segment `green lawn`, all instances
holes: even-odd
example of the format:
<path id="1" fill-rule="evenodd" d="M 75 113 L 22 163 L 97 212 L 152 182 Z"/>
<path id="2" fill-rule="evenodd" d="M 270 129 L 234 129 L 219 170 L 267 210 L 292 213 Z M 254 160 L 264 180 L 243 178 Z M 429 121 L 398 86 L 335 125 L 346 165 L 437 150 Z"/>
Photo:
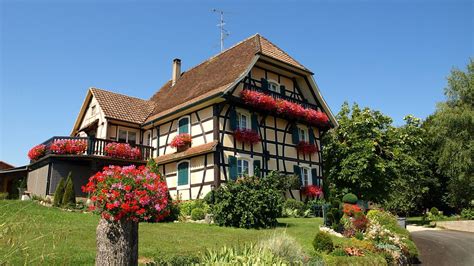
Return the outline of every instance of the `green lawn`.
<path id="1" fill-rule="evenodd" d="M 35 202 L 6 201 L 1 199 L 0 204 L 0 266 L 5 262 L 12 264 L 22 264 L 26 262 L 30 264 L 93 264 L 95 255 L 95 230 L 99 217 L 93 214 L 68 212 L 53 208 L 44 207 Z M 225 245 L 237 245 L 249 242 L 255 242 L 271 235 L 275 232 L 285 231 L 298 240 L 303 247 L 309 254 L 312 250 L 311 242 L 319 227 L 322 222 L 322 218 L 283 218 L 278 221 L 282 224 L 275 229 L 259 230 L 251 230 L 221 227 L 213 225 L 182 223 L 174 223 L 140 224 L 139 235 L 139 257 L 152 259 L 162 256 L 185 255 L 197 255 L 209 248 L 216 248 Z M 16 244 L 13 249 L 9 248 L 12 242 Z"/>

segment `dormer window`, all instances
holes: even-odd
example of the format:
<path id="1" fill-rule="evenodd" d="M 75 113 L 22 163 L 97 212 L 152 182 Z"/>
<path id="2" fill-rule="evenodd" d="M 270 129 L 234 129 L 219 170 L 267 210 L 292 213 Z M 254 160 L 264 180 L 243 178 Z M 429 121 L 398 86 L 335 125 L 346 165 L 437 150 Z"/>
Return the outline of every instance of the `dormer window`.
<path id="1" fill-rule="evenodd" d="M 280 87 L 278 83 L 274 81 L 269 81 L 268 85 L 268 89 L 271 91 L 275 92 L 280 93 Z"/>

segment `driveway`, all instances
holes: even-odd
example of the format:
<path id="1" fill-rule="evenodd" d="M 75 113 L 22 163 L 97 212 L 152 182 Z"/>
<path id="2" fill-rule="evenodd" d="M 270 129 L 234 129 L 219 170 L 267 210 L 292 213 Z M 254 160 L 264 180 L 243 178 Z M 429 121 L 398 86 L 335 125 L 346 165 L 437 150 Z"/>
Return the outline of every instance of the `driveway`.
<path id="1" fill-rule="evenodd" d="M 427 230 L 419 229 L 417 230 L 410 230 L 412 237 L 420 252 L 420 260 L 423 265 L 447 265 L 451 266 L 466 265 L 474 265 L 474 233 L 446 230 Z"/>

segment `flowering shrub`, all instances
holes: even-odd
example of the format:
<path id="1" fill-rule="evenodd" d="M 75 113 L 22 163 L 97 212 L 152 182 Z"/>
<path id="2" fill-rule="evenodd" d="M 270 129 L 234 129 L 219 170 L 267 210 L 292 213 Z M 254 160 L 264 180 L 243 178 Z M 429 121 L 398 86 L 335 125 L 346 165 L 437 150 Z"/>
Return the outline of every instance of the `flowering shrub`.
<path id="1" fill-rule="evenodd" d="M 354 204 L 349 204 L 345 203 L 343 206 L 343 213 L 348 216 L 351 217 L 352 217 L 357 213 L 358 213 L 362 212 L 361 208 L 358 205 Z"/>
<path id="2" fill-rule="evenodd" d="M 28 156 L 30 160 L 36 160 L 44 156 L 46 151 L 46 146 L 42 144 L 39 144 L 30 149 L 28 153 Z"/>
<path id="3" fill-rule="evenodd" d="M 247 129 L 236 129 L 234 132 L 234 136 L 236 140 L 241 142 L 248 143 L 252 145 L 260 142 L 260 140 L 261 140 L 259 135 L 255 130 Z"/>
<path id="4" fill-rule="evenodd" d="M 59 154 L 82 154 L 86 151 L 87 145 L 87 141 L 85 140 L 73 139 L 63 139 L 59 140 L 56 140 L 51 144 L 50 149 L 52 153 Z"/>
<path id="5" fill-rule="evenodd" d="M 191 135 L 186 133 L 181 133 L 183 134 L 178 134 L 178 135 L 174 137 L 170 144 L 171 147 L 176 148 L 182 148 L 191 145 L 192 141 L 192 139 Z"/>
<path id="6" fill-rule="evenodd" d="M 322 195 L 323 192 L 321 188 L 315 185 L 308 185 L 302 188 L 302 194 L 308 197 L 316 197 Z"/>
<path id="7" fill-rule="evenodd" d="M 318 150 L 317 146 L 308 142 L 304 141 L 300 141 L 297 145 L 296 147 L 297 151 L 303 154 L 313 154 L 317 152 Z"/>
<path id="8" fill-rule="evenodd" d="M 141 153 L 139 149 L 135 147 L 133 148 L 127 143 L 121 143 L 113 142 L 106 145 L 104 150 L 106 155 L 111 157 L 127 159 L 132 159 L 137 160 L 141 158 Z"/>
<path id="9" fill-rule="evenodd" d="M 304 120 L 308 122 L 309 124 L 314 125 L 321 127 L 327 127 L 329 122 L 329 118 L 325 113 L 312 109 L 306 109 L 302 106 L 298 104 L 285 100 L 280 99 L 276 100 L 271 96 L 264 93 L 248 90 L 243 90 L 241 93 L 241 97 L 245 103 L 253 107 L 261 109 L 268 111 L 272 111 L 277 113 L 288 117 L 293 118 Z"/>
<path id="10" fill-rule="evenodd" d="M 360 249 L 356 247 L 348 247 L 344 249 L 345 253 L 349 256 L 364 256 L 364 254 L 363 250 Z"/>
<path id="11" fill-rule="evenodd" d="M 97 173 L 91 177 L 86 185 L 82 187 L 83 192 L 90 193 L 92 204 L 89 208 L 98 213 L 105 219 L 112 221 L 116 221 L 124 219 L 137 222 L 142 221 L 159 221 L 163 219 L 168 215 L 169 211 L 167 207 L 168 201 L 168 189 L 165 181 L 161 181 L 158 175 L 151 172 L 143 166 L 137 168 L 133 165 L 125 167 L 115 166 L 104 167 L 103 171 Z"/>

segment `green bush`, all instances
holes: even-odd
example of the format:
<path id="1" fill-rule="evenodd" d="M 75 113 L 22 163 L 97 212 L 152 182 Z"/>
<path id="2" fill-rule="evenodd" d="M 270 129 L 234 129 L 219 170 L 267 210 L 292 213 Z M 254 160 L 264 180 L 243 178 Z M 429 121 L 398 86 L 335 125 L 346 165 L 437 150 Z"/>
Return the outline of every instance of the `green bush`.
<path id="1" fill-rule="evenodd" d="M 53 205 L 54 206 L 58 207 L 62 205 L 62 201 L 65 190 L 65 182 L 63 178 L 61 178 L 57 185 L 56 190 L 54 194 L 54 198 Z"/>
<path id="2" fill-rule="evenodd" d="M 364 238 L 364 237 L 363 233 L 359 231 L 360 232 L 356 232 L 354 237 L 359 240 L 363 240 Z"/>
<path id="3" fill-rule="evenodd" d="M 275 179 L 271 176 L 261 178 L 253 177 L 247 177 L 241 178 L 236 181 L 231 181 L 216 189 L 215 196 L 215 203 L 213 207 L 213 212 L 216 224 L 223 226 L 230 226 L 244 228 L 265 228 L 277 226 L 277 218 L 282 214 L 282 209 L 283 193 L 273 181 Z"/>
<path id="4" fill-rule="evenodd" d="M 295 239 L 283 232 L 284 233 L 278 234 L 276 233 L 271 237 L 269 239 L 260 241 L 258 245 L 262 250 L 271 252 L 274 255 L 284 259 L 291 263 L 295 263 L 303 261 L 306 256 L 301 246 Z"/>
<path id="5" fill-rule="evenodd" d="M 352 204 L 357 204 L 358 198 L 355 194 L 351 193 L 347 193 L 349 194 L 345 194 L 342 199 L 342 202 Z"/>
<path id="6" fill-rule="evenodd" d="M 8 198 L 9 193 L 7 192 L 3 192 L 1 193 L 0 194 L 0 200 L 4 200 Z"/>
<path id="7" fill-rule="evenodd" d="M 76 199 L 75 194 L 74 185 L 71 173 L 70 172 L 67 178 L 65 187 L 63 197 L 61 202 L 63 206 L 75 207 Z"/>
<path id="8" fill-rule="evenodd" d="M 348 256 L 346 252 L 341 248 L 337 248 L 333 250 L 330 254 L 330 255 L 335 256 Z"/>
<path id="9" fill-rule="evenodd" d="M 470 220 L 474 220 L 474 209 L 470 208 L 467 208 L 462 210 L 460 215 L 461 215 L 462 218 Z"/>
<path id="10" fill-rule="evenodd" d="M 216 191 L 212 190 L 211 191 L 207 193 L 203 199 L 205 203 L 206 202 L 209 206 L 212 206 L 215 202 L 215 192 Z"/>
<path id="11" fill-rule="evenodd" d="M 193 210 L 198 208 L 203 209 L 204 213 L 208 213 L 210 208 L 209 207 L 205 201 L 200 199 L 196 199 L 198 200 L 192 200 L 184 201 L 179 203 L 179 210 L 180 216 L 191 216 Z"/>
<path id="12" fill-rule="evenodd" d="M 203 209 L 199 208 L 194 208 L 191 212 L 191 219 L 195 221 L 198 220 L 202 220 L 204 219 L 206 214 Z"/>
<path id="13" fill-rule="evenodd" d="M 283 205 L 283 216 L 286 217 L 299 217 L 304 216 L 305 209 L 305 205 L 303 202 L 295 200 L 296 199 L 286 199 Z"/>
<path id="14" fill-rule="evenodd" d="M 439 214 L 440 214 L 438 209 L 436 207 L 432 207 L 430 210 L 430 213 L 434 216 L 439 216 Z"/>
<path id="15" fill-rule="evenodd" d="M 231 248 L 225 246 L 217 250 L 208 250 L 201 258 L 201 263 L 204 265 L 284 265 L 288 263 L 281 258 L 275 255 L 270 252 L 257 247 L 252 245 L 247 245 L 242 247 L 229 247 Z"/>
<path id="16" fill-rule="evenodd" d="M 195 265 L 195 264 L 199 265 L 200 261 L 200 258 L 196 256 L 190 255 L 173 255 L 175 256 L 167 257 L 162 257 L 158 258 L 153 262 L 147 263 L 148 266 L 153 266 L 158 265 L 163 266 L 188 265 Z"/>
<path id="17" fill-rule="evenodd" d="M 329 252 L 333 251 L 334 247 L 334 245 L 331 237 L 328 233 L 322 232 L 318 232 L 315 237 L 313 241 L 313 246 L 316 252 Z"/>

